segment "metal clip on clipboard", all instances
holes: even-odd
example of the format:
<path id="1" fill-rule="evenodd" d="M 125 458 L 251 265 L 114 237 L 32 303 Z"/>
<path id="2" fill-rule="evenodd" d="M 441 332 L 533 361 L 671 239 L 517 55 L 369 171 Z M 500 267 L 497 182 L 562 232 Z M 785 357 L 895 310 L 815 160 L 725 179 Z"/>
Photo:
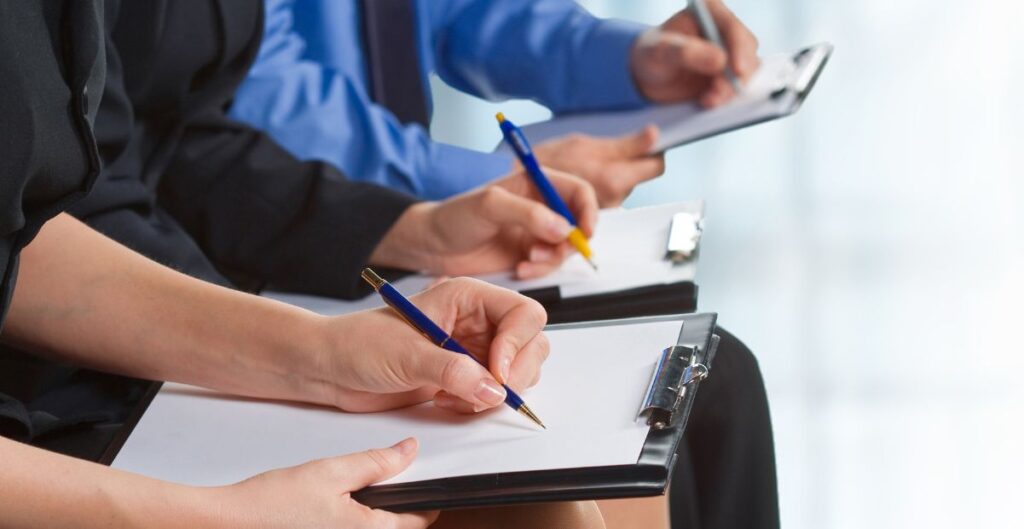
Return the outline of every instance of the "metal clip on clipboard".
<path id="1" fill-rule="evenodd" d="M 696 253 L 703 231 L 703 217 L 701 213 L 687 212 L 681 212 L 674 215 L 671 220 L 665 258 L 675 265 L 679 265 L 687 261 Z"/>
<path id="2" fill-rule="evenodd" d="M 820 44 L 803 49 L 796 53 L 792 59 L 795 70 L 793 77 L 784 85 L 774 91 L 770 95 L 771 99 L 778 100 L 788 94 L 793 94 L 798 105 L 810 92 L 831 55 L 833 48 L 831 44 Z"/>
<path id="3" fill-rule="evenodd" d="M 686 338 L 686 323 L 680 334 L 679 344 L 664 349 L 654 370 L 639 412 L 637 418 L 646 418 L 647 423 L 653 430 L 660 430 L 672 426 L 674 418 L 689 389 L 709 376 L 709 369 L 705 364 L 714 356 L 719 340 L 718 335 L 712 335 L 707 350 L 703 355 L 699 345 L 684 343 Z"/>

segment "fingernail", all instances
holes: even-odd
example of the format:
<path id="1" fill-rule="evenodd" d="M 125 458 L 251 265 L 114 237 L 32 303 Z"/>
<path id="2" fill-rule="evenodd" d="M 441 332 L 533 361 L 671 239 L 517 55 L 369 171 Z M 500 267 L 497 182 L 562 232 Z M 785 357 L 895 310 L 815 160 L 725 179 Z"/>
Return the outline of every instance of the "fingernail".
<path id="1" fill-rule="evenodd" d="M 572 228 L 568 221 L 561 216 L 553 215 L 548 223 L 548 228 L 553 237 L 560 238 L 566 238 L 572 230 Z"/>
<path id="2" fill-rule="evenodd" d="M 504 400 L 506 395 L 504 388 L 492 379 L 484 378 L 481 382 L 473 395 L 482 402 L 492 406 L 500 405 Z"/>
<path id="3" fill-rule="evenodd" d="M 551 260 L 554 256 L 554 252 L 550 248 L 538 246 L 534 246 L 530 251 L 529 260 L 533 262 L 545 262 Z"/>
<path id="4" fill-rule="evenodd" d="M 416 449 L 417 443 L 414 438 L 408 438 L 392 446 L 393 450 L 394 449 L 404 456 L 411 455 Z"/>
<path id="5" fill-rule="evenodd" d="M 511 359 L 506 357 L 501 359 L 499 366 L 499 370 L 501 378 L 501 382 L 507 384 L 509 378 Z"/>

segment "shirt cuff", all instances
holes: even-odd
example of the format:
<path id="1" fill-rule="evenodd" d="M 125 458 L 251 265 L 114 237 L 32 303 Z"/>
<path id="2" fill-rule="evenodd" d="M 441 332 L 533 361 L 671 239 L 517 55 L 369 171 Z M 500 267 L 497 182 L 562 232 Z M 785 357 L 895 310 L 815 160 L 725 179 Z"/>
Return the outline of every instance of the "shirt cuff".
<path id="1" fill-rule="evenodd" d="M 559 112 L 578 110 L 603 110 L 637 108 L 647 104 L 646 99 L 639 93 L 632 77 L 630 65 L 630 52 L 634 43 L 641 33 L 650 28 L 645 25 L 616 19 L 601 19 L 596 21 L 586 37 L 580 44 L 580 51 L 572 82 L 574 98 L 572 108 L 552 110 Z"/>
<path id="2" fill-rule="evenodd" d="M 433 144 L 429 158 L 420 170 L 422 188 L 420 197 L 432 200 L 442 200 L 454 195 L 476 188 L 510 172 L 513 166 L 512 156 L 502 153 L 486 153 L 445 144 Z"/>

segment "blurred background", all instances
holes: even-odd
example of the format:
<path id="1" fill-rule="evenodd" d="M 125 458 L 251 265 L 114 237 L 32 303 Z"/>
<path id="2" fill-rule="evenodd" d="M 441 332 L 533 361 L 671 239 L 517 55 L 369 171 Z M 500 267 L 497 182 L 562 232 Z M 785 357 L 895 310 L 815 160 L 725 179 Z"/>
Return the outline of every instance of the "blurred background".
<path id="1" fill-rule="evenodd" d="M 762 53 L 787 52 L 822 40 L 834 43 L 836 51 L 805 106 L 795 116 L 670 151 L 665 176 L 636 190 L 627 207 L 698 198 L 707 200 L 707 223 L 698 278 L 701 310 L 720 312 L 720 322 L 748 343 L 758 356 L 767 385 L 775 429 L 783 528 L 1019 527 L 1019 495 L 1024 489 L 1024 321 L 1024 76 L 1024 3 L 1015 1 L 865 0 L 854 2 L 726 0 L 760 39 Z M 492 117 L 498 106 L 458 94 L 434 79 L 436 139 L 488 151 L 500 140 Z M 657 24 L 686 4 L 677 0 L 587 0 L 580 2 L 596 14 Z M 551 115 L 532 102 L 506 102 L 499 108 L 522 124 Z"/>

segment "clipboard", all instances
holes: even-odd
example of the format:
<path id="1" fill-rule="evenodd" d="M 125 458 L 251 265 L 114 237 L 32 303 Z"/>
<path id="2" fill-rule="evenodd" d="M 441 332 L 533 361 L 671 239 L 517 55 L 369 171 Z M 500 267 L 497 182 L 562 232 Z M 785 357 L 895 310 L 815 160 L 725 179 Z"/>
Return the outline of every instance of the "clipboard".
<path id="1" fill-rule="evenodd" d="M 523 132 L 532 144 L 574 133 L 582 133 L 599 137 L 615 137 L 635 132 L 649 124 L 657 125 L 661 134 L 651 152 L 659 152 L 743 128 L 792 115 L 798 111 L 818 80 L 834 49 L 830 43 L 820 43 L 789 54 L 781 54 L 764 57 L 760 70 L 748 81 L 743 93 L 724 105 L 711 109 L 705 109 L 693 102 L 650 106 L 634 110 L 570 114 L 522 127 Z M 500 143 L 496 150 L 500 152 L 507 148 Z"/>
<path id="2" fill-rule="evenodd" d="M 700 381 L 707 376 L 716 351 L 715 313 L 627 319 L 549 326 L 550 331 L 597 328 L 597 336 L 646 336 L 650 343 L 666 339 L 664 351 L 638 351 L 646 359 L 628 364 L 654 366 L 628 374 L 640 391 L 635 400 L 613 397 L 624 416 L 636 416 L 640 422 L 629 421 L 628 434 L 642 433 L 642 447 L 633 463 L 623 464 L 622 454 L 615 457 L 616 464 L 550 466 L 550 462 L 531 470 L 496 472 L 473 475 L 454 471 L 454 477 L 418 480 L 410 476 L 409 481 L 373 486 L 354 493 L 356 498 L 367 505 L 399 512 L 431 509 L 583 499 L 634 497 L 664 494 L 672 478 L 678 448 Z M 336 424 L 341 416 L 329 409 L 215 396 L 208 401 L 204 391 L 164 385 L 147 414 L 156 415 L 142 420 L 111 466 L 149 476 L 199 486 L 233 482 L 261 471 L 339 453 L 338 438 L 328 433 L 321 437 L 330 453 L 318 455 L 301 450 L 277 450 L 278 455 L 298 460 L 284 464 L 267 454 L 271 445 L 261 444 L 261 435 L 270 435 L 279 440 L 272 446 L 294 446 L 299 437 L 273 417 L 291 414 L 302 425 L 320 413 L 320 425 L 347 432 L 351 424 Z M 463 462 L 466 452 L 453 448 L 439 454 Z M 506 424 L 499 434 L 504 441 L 510 427 L 522 433 L 522 423 Z M 168 397 L 186 405 L 169 415 Z M 586 414 L 586 410 L 564 406 L 561 414 Z M 620 370 L 609 370 L 598 368 L 618 380 L 625 374 Z M 551 444 L 546 432 L 533 438 L 542 445 Z M 588 439 L 590 435 L 570 430 L 569 437 Z M 604 416 L 606 408 L 591 408 L 591 416 Z M 353 420 L 366 420 L 367 414 L 345 414 Z M 483 450 L 488 461 L 495 459 L 488 444 Z M 421 458 L 426 457 L 426 439 L 421 437 Z M 417 418 L 416 407 L 399 410 Z M 211 407 L 229 411 L 228 417 L 210 411 Z M 566 459 L 565 451 L 556 451 L 556 462 Z M 657 328 L 660 338 L 650 339 L 650 329 Z M 502 425 L 501 409 L 493 419 Z M 677 336 L 674 345 L 667 336 Z M 323 432 L 307 430 L 317 436 Z M 188 439 L 193 434 L 203 439 Z"/>
<path id="3" fill-rule="evenodd" d="M 599 467 L 560 469 L 464 476 L 389 485 L 372 486 L 354 493 L 354 499 L 371 507 L 400 512 L 545 502 L 654 496 L 666 493 L 677 458 L 677 447 L 682 437 L 700 382 L 708 376 L 717 349 L 718 337 L 714 334 L 717 314 L 706 313 L 565 324 L 549 326 L 551 330 L 627 324 L 649 321 L 681 321 L 681 329 L 676 344 L 666 344 L 646 389 L 637 418 L 645 421 L 650 428 L 636 464 Z"/>
<path id="4" fill-rule="evenodd" d="M 607 293 L 566 298 L 561 296 L 561 291 L 558 287 L 521 291 L 519 292 L 540 302 L 547 310 L 549 323 L 561 323 L 696 312 L 698 288 L 692 280 L 669 283 L 661 283 Z M 677 267 L 695 263 L 699 255 L 699 246 L 704 224 L 702 211 L 681 211 L 673 215 L 669 224 L 664 260 Z"/>
<path id="5" fill-rule="evenodd" d="M 515 280 L 509 273 L 480 275 L 475 278 L 516 291 L 541 303 L 547 311 L 549 323 L 598 320 L 692 312 L 696 310 L 698 289 L 694 282 L 697 269 L 699 233 L 703 225 L 704 205 L 701 200 L 627 209 L 601 210 L 596 235 L 590 241 L 600 271 L 595 273 L 579 255 L 571 255 L 559 270 L 540 278 L 528 280 Z M 377 307 L 382 305 L 376 295 L 354 302 L 342 302 L 309 296 L 271 292 L 265 295 L 290 303 L 301 305 L 321 313 L 333 314 Z M 421 291 L 433 282 L 432 278 L 395 270 L 381 270 L 382 274 L 402 292 L 409 294 Z M 671 254 L 678 249 L 672 234 L 684 223 L 689 223 L 690 245 L 685 259 L 675 260 Z M 692 239 L 694 232 L 698 233 L 697 240 Z"/>

